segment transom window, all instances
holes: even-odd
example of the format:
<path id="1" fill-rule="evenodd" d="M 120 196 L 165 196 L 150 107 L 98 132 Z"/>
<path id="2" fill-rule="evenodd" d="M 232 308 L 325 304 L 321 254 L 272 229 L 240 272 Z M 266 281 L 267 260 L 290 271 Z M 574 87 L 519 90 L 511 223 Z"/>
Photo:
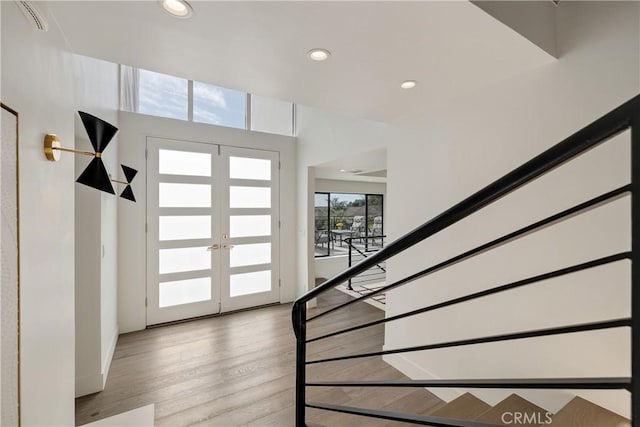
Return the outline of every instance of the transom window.
<path id="1" fill-rule="evenodd" d="M 250 94 L 236 90 L 123 65 L 121 65 L 121 94 L 120 98 L 121 110 L 162 117 L 277 134 L 293 136 L 295 132 L 295 107 L 293 103 Z"/>

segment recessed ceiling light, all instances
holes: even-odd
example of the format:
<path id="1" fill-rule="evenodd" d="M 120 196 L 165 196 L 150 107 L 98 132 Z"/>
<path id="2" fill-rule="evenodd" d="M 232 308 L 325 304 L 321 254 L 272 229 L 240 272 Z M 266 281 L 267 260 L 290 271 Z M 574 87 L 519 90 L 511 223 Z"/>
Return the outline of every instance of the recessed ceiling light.
<path id="1" fill-rule="evenodd" d="M 324 61 L 328 59 L 331 55 L 331 54 L 328 50 L 320 48 L 316 48 L 311 50 L 307 53 L 308 58 L 314 61 Z"/>
<path id="2" fill-rule="evenodd" d="M 345 169 L 341 169 L 338 171 L 342 172 L 346 172 L 346 170 Z"/>
<path id="3" fill-rule="evenodd" d="M 184 0 L 160 0 L 161 5 L 165 11 L 175 17 L 182 18 L 188 18 L 192 16 L 193 10 L 189 3 Z"/>
<path id="4" fill-rule="evenodd" d="M 407 81 L 403 81 L 400 86 L 403 89 L 411 89 L 417 86 L 417 82 L 413 80 L 405 80 Z"/>

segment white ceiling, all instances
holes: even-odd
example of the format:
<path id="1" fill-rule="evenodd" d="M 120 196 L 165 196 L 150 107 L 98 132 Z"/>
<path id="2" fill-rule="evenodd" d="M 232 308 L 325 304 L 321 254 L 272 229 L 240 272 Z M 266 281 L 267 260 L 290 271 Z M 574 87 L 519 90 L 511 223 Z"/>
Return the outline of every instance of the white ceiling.
<path id="1" fill-rule="evenodd" d="M 382 183 L 386 182 L 386 173 L 384 177 L 378 177 L 362 175 L 364 173 L 386 171 L 387 167 L 387 149 L 379 149 L 366 152 L 357 153 L 349 157 L 341 157 L 333 161 L 315 165 L 315 178 L 367 182 L 375 182 Z M 360 171 L 360 173 L 354 173 L 354 171 Z"/>
<path id="2" fill-rule="evenodd" d="M 272 2 L 216 2 L 192 1 L 194 16 L 186 20 L 175 19 L 163 12 L 156 1 L 72 1 L 47 3 L 76 53 L 308 105 L 357 117 L 389 122 L 399 121 L 448 100 L 553 60 L 554 59 L 532 43 L 467 1 L 417 2 L 348 2 L 326 1 Z M 324 47 L 332 52 L 331 60 L 314 64 L 306 58 L 306 52 L 313 47 Z M 399 83 L 406 79 L 419 80 L 419 87 L 409 91 L 399 89 Z"/>

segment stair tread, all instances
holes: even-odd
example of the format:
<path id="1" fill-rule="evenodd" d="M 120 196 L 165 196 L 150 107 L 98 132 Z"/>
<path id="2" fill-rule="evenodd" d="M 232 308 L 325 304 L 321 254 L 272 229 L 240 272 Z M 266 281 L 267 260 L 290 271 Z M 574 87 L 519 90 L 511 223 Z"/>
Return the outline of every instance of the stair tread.
<path id="1" fill-rule="evenodd" d="M 470 393 L 465 393 L 429 414 L 430 415 L 461 420 L 472 420 L 488 410 L 492 407 Z"/>
<path id="2" fill-rule="evenodd" d="M 631 427 L 630 420 L 623 417 L 595 404 L 580 397 L 575 397 L 553 416 L 551 426 L 556 427 Z"/>
<path id="3" fill-rule="evenodd" d="M 496 405 L 477 417 L 475 421 L 491 424 L 500 425 L 512 425 L 516 424 L 523 427 L 531 427 L 538 426 L 546 421 L 548 411 L 538 406 L 516 394 L 512 394 L 498 403 Z"/>

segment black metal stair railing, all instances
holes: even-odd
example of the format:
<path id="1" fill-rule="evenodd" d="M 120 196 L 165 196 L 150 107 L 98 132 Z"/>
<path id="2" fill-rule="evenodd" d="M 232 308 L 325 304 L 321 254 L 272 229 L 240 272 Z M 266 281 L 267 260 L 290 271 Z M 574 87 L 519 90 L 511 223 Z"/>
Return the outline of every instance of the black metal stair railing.
<path id="1" fill-rule="evenodd" d="M 640 219 L 640 178 L 640 95 L 632 99 L 439 215 L 298 298 L 293 305 L 292 318 L 296 341 L 296 393 L 295 426 L 305 426 L 305 410 L 310 408 L 424 425 L 438 426 L 481 427 L 486 425 L 481 423 L 429 416 L 307 402 L 306 391 L 308 387 L 406 387 L 435 388 L 439 387 L 525 389 L 615 389 L 628 390 L 631 394 L 631 419 L 633 427 L 640 427 Z M 631 317 L 451 341 L 312 360 L 307 360 L 306 348 L 309 343 L 409 317 L 513 289 L 533 285 L 544 280 L 617 262 L 631 260 Z M 308 323 L 370 297 L 394 289 L 515 240 L 523 236 L 610 202 L 626 196 L 631 196 L 631 250 L 607 256 L 527 278 L 382 319 L 357 325 L 308 339 L 306 331 Z M 506 195 L 618 134 L 630 129 L 631 139 L 631 182 L 599 196 L 512 232 L 382 287 L 369 294 L 343 303 L 307 318 L 307 302 L 396 255 L 478 211 Z M 334 361 L 445 348 L 461 347 L 481 343 L 498 342 L 613 328 L 631 328 L 631 378 L 580 378 L 439 380 L 306 382 L 306 366 Z"/>
<path id="2" fill-rule="evenodd" d="M 381 235 L 377 236 L 372 236 L 350 237 L 343 240 L 348 245 L 348 267 L 355 265 L 379 250 L 383 249 L 386 235 Z M 373 266 L 369 269 L 349 279 L 347 286 L 348 290 L 353 290 L 353 285 L 379 284 L 385 282 L 386 278 L 386 263 L 382 262 Z"/>

